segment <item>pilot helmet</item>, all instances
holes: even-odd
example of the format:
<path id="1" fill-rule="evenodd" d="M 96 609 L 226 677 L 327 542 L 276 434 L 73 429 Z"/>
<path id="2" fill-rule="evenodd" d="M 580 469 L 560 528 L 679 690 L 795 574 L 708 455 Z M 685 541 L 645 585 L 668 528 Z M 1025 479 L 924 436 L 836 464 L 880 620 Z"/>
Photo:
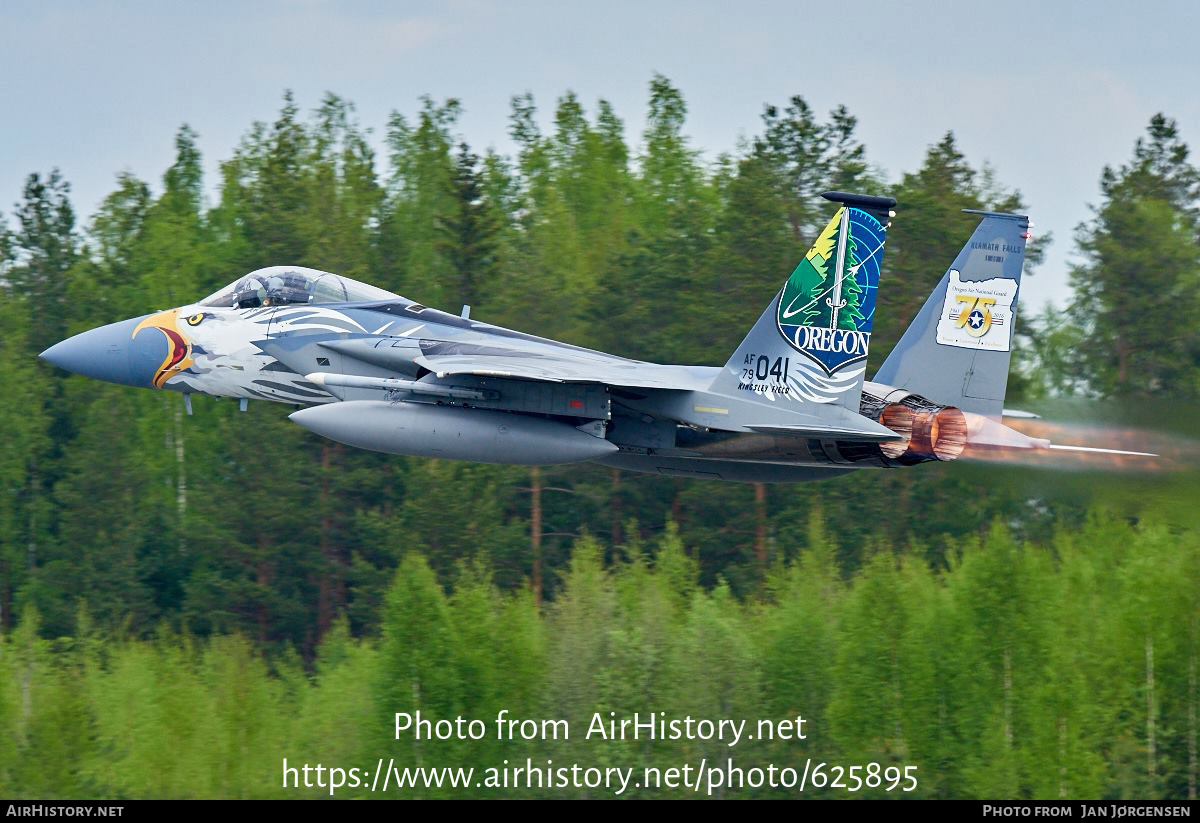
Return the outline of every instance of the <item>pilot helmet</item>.
<path id="1" fill-rule="evenodd" d="M 265 286 L 267 295 L 263 305 L 278 305 L 288 302 L 283 296 L 285 287 L 283 278 L 277 275 L 273 275 L 267 279 Z"/>
<path id="2" fill-rule="evenodd" d="M 300 272 L 292 271 L 287 271 L 276 274 L 272 274 L 267 280 L 266 287 L 270 305 L 282 305 L 302 303 L 307 303 L 311 301 L 311 279 Z"/>
<path id="3" fill-rule="evenodd" d="M 255 277 L 248 277 L 239 282 L 234 288 L 234 305 L 238 308 L 255 308 L 263 305 L 267 296 L 267 290 L 259 279 Z"/>

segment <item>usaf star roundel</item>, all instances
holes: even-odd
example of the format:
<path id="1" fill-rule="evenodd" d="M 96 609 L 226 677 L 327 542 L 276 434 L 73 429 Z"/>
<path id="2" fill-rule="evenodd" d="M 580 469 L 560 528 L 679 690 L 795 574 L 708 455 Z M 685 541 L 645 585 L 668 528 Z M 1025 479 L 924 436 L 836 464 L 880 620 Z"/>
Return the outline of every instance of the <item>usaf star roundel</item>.
<path id="1" fill-rule="evenodd" d="M 886 229 L 876 218 L 862 210 L 842 207 L 789 278 L 779 296 L 777 308 L 777 328 L 789 345 L 821 367 L 829 375 L 867 357 Z"/>
<path id="2" fill-rule="evenodd" d="M 1010 351 L 1014 314 L 1013 305 L 1015 301 L 1018 285 L 1015 279 L 1001 277 L 979 280 L 964 280 L 959 270 L 951 269 L 948 276 L 944 301 L 936 332 L 936 342 L 941 345 L 992 351 Z"/>

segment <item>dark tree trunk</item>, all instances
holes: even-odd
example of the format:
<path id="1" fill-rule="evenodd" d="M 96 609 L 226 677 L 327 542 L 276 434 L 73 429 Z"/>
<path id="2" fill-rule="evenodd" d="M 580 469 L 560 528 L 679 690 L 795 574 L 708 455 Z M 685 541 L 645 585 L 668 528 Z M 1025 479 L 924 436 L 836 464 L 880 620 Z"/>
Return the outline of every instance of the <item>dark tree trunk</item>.
<path id="1" fill-rule="evenodd" d="M 532 582 L 536 603 L 540 605 L 542 598 L 542 571 L 541 567 L 542 543 L 542 507 L 541 502 L 542 480 L 540 467 L 534 466 L 530 472 L 530 480 L 531 508 L 530 527 L 532 562 Z"/>

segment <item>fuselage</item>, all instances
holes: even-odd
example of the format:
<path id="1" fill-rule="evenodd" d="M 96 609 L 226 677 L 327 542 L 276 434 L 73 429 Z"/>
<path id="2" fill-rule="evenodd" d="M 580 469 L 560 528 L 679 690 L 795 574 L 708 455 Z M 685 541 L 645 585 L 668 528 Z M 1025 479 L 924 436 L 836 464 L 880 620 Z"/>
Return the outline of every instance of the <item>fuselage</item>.
<path id="1" fill-rule="evenodd" d="M 273 401 L 301 407 L 290 419 L 317 434 L 361 448 L 396 454 L 527 465 L 593 461 L 622 469 L 722 480 L 781 482 L 821 479 L 864 468 L 895 468 L 956 459 L 967 450 L 1072 449 L 1025 435 L 1001 423 L 1029 221 L 1024 215 L 974 211 L 979 224 L 871 380 L 866 369 L 885 241 L 896 201 L 885 197 L 826 191 L 822 196 L 840 207 L 723 366 L 666 365 L 629 359 L 517 331 L 428 307 L 351 278 L 303 267 L 277 266 L 252 272 L 203 300 L 84 332 L 45 350 L 42 359 L 78 374 L 125 385 L 195 394 Z"/>
<path id="2" fill-rule="evenodd" d="M 717 367 L 656 364 L 636 361 L 443 312 L 365 284 L 310 269 L 279 267 L 253 273 L 204 300 L 87 331 L 46 350 L 42 358 L 77 374 L 135 387 L 330 409 L 295 413 L 293 420 L 324 436 L 376 451 L 503 463 L 541 464 L 589 460 L 631 470 L 701 478 L 785 482 L 829 477 L 852 469 L 887 465 L 874 442 L 844 441 L 858 415 L 834 408 L 822 419 L 792 409 L 783 394 L 777 408 L 764 406 L 761 398 L 711 390 L 723 370 Z"/>

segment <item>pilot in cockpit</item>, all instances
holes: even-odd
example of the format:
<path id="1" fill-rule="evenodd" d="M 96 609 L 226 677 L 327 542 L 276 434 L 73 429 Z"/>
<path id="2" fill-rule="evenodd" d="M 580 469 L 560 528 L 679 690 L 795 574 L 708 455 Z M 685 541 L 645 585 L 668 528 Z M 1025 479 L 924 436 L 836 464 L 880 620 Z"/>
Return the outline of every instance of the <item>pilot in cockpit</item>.
<path id="1" fill-rule="evenodd" d="M 275 266 L 256 270 L 205 298 L 199 305 L 224 308 L 251 309 L 302 304 L 326 304 L 343 302 L 392 300 L 401 299 L 393 293 L 344 277 L 310 268 Z"/>
<path id="2" fill-rule="evenodd" d="M 240 309 L 255 308 L 269 304 L 269 298 L 265 285 L 256 277 L 251 276 L 239 281 L 234 288 L 234 305 Z"/>
<path id="3" fill-rule="evenodd" d="M 313 281 L 299 272 L 286 271 L 265 276 L 250 275 L 239 282 L 235 288 L 235 305 L 240 309 L 310 303 L 312 299 L 311 286 Z"/>

